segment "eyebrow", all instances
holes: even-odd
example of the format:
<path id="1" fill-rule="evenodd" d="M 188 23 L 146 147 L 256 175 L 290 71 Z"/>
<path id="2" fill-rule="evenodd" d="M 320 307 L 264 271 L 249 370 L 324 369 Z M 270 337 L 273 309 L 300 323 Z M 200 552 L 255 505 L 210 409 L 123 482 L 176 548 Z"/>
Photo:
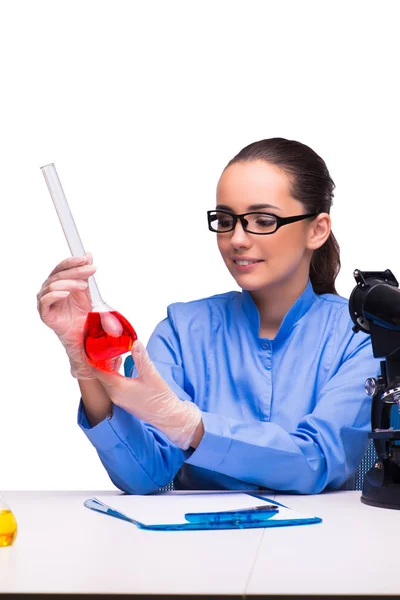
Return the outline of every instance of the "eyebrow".
<path id="1" fill-rule="evenodd" d="M 261 209 L 270 208 L 281 210 L 280 208 L 274 205 L 263 203 L 259 204 L 253 204 L 248 206 L 248 210 L 252 211 Z M 225 210 L 229 211 L 234 212 L 231 207 L 227 206 L 227 205 L 220 204 L 216 206 L 216 209 Z"/>

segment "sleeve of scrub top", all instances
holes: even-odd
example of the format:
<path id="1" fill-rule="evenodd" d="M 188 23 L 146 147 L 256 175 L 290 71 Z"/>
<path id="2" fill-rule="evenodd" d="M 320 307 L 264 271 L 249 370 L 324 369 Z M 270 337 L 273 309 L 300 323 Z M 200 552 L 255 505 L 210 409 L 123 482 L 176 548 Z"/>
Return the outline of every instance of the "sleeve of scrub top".
<path id="1" fill-rule="evenodd" d="M 183 464 L 186 453 L 170 442 L 166 436 L 155 427 L 141 421 L 118 406 L 113 406 L 113 415 L 93 427 L 89 424 L 81 400 L 78 412 L 78 424 L 96 449 L 100 459 L 114 485 L 125 492 L 139 494 L 151 493 L 169 484 Z M 159 324 L 152 337 L 157 340 L 156 344 L 161 360 L 153 361 L 157 369 L 181 400 L 192 399 L 183 391 L 183 370 L 177 363 L 179 359 L 174 350 L 178 345 L 174 332 L 165 320 Z M 132 371 L 133 362 L 129 357 L 125 362 L 125 375 L 136 376 L 135 370 Z"/>

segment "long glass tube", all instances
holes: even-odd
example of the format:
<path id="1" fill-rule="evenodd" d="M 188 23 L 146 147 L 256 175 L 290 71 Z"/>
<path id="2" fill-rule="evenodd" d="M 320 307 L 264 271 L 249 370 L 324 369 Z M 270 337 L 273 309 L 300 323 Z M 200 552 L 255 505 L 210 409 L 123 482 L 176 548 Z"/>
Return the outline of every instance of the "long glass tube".
<path id="1" fill-rule="evenodd" d="M 43 174 L 57 213 L 72 255 L 73 256 L 81 256 L 85 254 L 85 251 L 63 189 L 55 167 L 54 162 L 40 167 Z M 93 311 L 102 311 L 110 309 L 102 299 L 96 282 L 94 276 L 90 276 L 88 281 Z"/>

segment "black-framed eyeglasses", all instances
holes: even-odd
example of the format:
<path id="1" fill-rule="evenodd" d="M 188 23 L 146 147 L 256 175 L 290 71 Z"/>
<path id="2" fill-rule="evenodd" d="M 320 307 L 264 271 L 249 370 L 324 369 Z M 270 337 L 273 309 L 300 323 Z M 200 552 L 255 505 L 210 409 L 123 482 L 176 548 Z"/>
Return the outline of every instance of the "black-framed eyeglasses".
<path id="1" fill-rule="evenodd" d="M 209 230 L 218 233 L 230 232 L 234 230 L 239 219 L 243 228 L 248 233 L 259 235 L 266 235 L 275 233 L 278 229 L 284 225 L 292 223 L 309 218 L 317 216 L 319 212 L 287 217 L 280 217 L 274 214 L 259 212 L 251 212 L 240 214 L 236 214 L 222 209 L 220 210 L 213 210 L 207 211 Z"/>

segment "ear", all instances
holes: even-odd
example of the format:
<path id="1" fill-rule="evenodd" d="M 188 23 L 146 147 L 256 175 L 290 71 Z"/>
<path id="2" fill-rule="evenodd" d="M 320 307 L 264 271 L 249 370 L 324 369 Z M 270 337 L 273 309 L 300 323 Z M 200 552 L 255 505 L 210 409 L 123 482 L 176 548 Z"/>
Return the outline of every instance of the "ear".
<path id="1" fill-rule="evenodd" d="M 311 250 L 315 250 L 322 246 L 328 238 L 330 234 L 331 230 L 331 221 L 330 217 L 328 213 L 321 213 L 310 223 L 310 227 L 308 233 L 307 248 Z"/>

